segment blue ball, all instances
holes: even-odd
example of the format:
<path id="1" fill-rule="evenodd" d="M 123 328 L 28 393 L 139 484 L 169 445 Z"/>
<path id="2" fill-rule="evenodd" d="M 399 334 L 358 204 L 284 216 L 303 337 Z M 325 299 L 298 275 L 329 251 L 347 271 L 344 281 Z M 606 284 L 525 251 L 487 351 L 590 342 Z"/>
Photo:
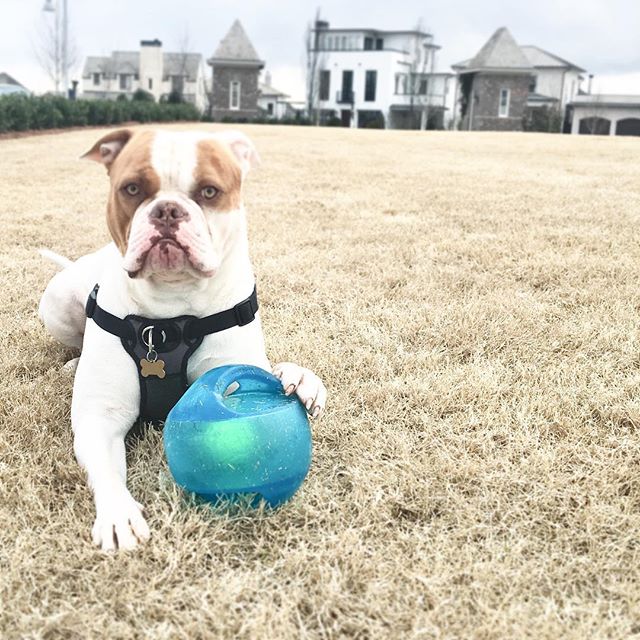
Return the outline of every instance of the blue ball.
<path id="1" fill-rule="evenodd" d="M 262 497 L 270 507 L 276 507 L 291 498 L 306 477 L 311 463 L 311 433 L 305 409 L 296 396 L 285 396 L 279 379 L 258 367 L 242 365 L 228 365 L 211 370 L 195 381 L 170 412 L 164 426 L 164 448 L 169 467 L 177 484 L 209 501 L 216 502 L 221 499 L 233 499 L 243 495 L 252 495 L 252 504 L 257 505 Z M 224 395 L 234 382 L 239 386 L 231 393 Z"/>

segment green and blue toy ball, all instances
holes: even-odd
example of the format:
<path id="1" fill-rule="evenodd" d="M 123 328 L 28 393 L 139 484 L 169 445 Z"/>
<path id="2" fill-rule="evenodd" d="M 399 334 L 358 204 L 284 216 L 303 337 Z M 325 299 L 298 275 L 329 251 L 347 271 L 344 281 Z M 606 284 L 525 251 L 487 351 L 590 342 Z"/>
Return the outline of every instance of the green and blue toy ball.
<path id="1" fill-rule="evenodd" d="M 211 502 L 227 499 L 232 500 L 248 495 L 256 507 L 262 498 L 271 507 L 277 507 L 291 498 L 303 482 L 310 468 L 312 447 L 309 423 L 304 407 L 295 395 L 285 396 L 281 382 L 275 376 L 257 367 L 242 365 L 229 365 L 210 370 L 195 381 L 170 412 L 164 426 L 164 449 L 171 473 L 179 486 Z"/>

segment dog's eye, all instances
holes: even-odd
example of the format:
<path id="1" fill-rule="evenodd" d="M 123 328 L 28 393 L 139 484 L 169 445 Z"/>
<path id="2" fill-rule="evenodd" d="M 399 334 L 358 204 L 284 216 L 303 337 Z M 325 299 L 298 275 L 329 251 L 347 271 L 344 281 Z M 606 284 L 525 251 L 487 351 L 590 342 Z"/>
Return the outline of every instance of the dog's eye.
<path id="1" fill-rule="evenodd" d="M 137 184 L 133 183 L 129 184 L 125 186 L 125 191 L 128 195 L 133 196 L 137 196 L 140 192 L 140 188 Z"/>
<path id="2" fill-rule="evenodd" d="M 218 189 L 212 186 L 209 186 L 202 188 L 201 193 L 202 197 L 207 200 L 210 200 L 214 198 L 218 193 Z"/>

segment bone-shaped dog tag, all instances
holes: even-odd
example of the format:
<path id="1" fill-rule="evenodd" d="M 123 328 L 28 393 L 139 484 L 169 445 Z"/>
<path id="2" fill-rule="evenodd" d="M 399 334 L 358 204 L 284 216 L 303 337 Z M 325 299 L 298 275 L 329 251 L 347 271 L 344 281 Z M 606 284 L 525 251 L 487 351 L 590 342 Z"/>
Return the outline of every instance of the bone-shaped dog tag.
<path id="1" fill-rule="evenodd" d="M 165 378 L 166 373 L 164 369 L 165 363 L 164 361 L 157 359 L 154 361 L 150 361 L 145 358 L 140 360 L 141 373 L 142 377 L 155 376 L 161 379 Z"/>

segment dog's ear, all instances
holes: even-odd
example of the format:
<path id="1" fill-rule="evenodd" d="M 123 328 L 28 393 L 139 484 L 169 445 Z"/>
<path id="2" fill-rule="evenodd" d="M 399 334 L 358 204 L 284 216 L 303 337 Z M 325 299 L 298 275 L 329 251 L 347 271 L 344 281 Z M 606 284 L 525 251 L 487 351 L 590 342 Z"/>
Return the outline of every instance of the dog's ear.
<path id="1" fill-rule="evenodd" d="M 111 132 L 99 139 L 90 150 L 80 157 L 83 159 L 89 159 L 100 163 L 104 165 L 109 169 L 114 160 L 133 135 L 133 131 L 126 129 L 120 129 Z"/>
<path id="2" fill-rule="evenodd" d="M 256 149 L 253 143 L 244 133 L 234 130 L 227 130 L 214 133 L 215 137 L 228 145 L 240 165 L 244 176 L 248 173 L 251 168 L 256 168 L 260 163 L 260 159 Z"/>

